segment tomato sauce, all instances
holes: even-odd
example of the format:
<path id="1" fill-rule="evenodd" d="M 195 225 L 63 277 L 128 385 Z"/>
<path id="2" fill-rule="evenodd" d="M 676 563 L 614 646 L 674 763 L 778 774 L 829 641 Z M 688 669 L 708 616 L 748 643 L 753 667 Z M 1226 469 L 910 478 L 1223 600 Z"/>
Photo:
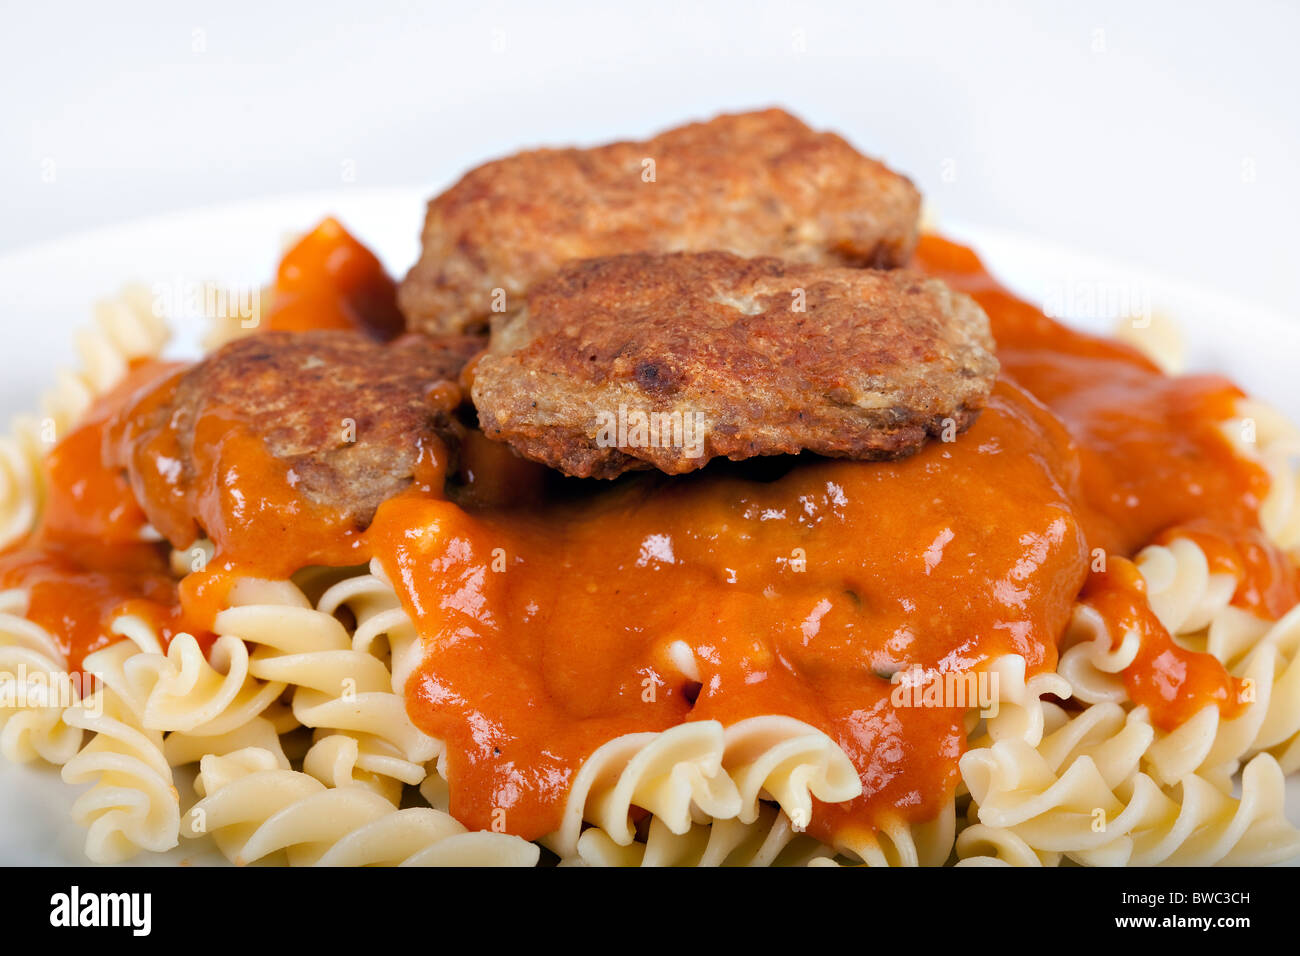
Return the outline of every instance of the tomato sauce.
<path id="1" fill-rule="evenodd" d="M 372 252 L 353 237 L 334 218 L 327 218 L 294 245 L 282 258 L 272 291 L 271 307 L 262 326 L 267 329 L 297 331 L 316 329 L 349 329 L 362 331 L 380 340 L 390 340 L 404 331 L 404 320 L 397 307 L 395 283 Z"/>
<path id="2" fill-rule="evenodd" d="M 1237 577 L 1236 604 L 1274 618 L 1297 602 L 1296 571 L 1259 531 L 1258 510 L 1269 483 L 1264 469 L 1238 457 L 1220 430 L 1242 392 L 1219 376 L 1168 377 L 1124 345 L 1066 329 L 997 285 L 969 249 L 927 236 L 913 265 L 975 296 L 989 314 L 1004 372 L 975 426 L 952 442 L 933 441 L 912 458 L 879 464 L 803 457 L 716 464 L 691 476 L 631 475 L 612 483 L 560 480 L 470 432 L 454 472 L 443 448 L 431 448 L 416 486 L 382 504 L 368 530 L 352 528 L 296 491 L 292 473 L 269 455 L 237 407 L 212 411 L 197 423 L 190 462 L 200 481 L 175 480 L 186 450 L 151 411 L 169 400 L 179 369 L 160 365 L 106 399 L 48 458 L 51 489 L 40 527 L 22 549 L 0 558 L 0 582 L 33 590 L 32 614 L 58 635 L 71 662 L 108 641 L 104 621 L 145 601 L 166 636 L 183 626 L 208 627 L 238 574 L 281 577 L 309 564 L 352 566 L 378 556 L 420 632 L 425 657 L 407 687 L 408 713 L 418 726 L 447 741 L 452 813 L 472 828 L 495 824 L 531 839 L 556 829 L 574 773 L 598 746 L 615 736 L 707 719 L 729 724 L 757 714 L 788 714 L 822 729 L 838 742 L 860 772 L 862 797 L 817 809 L 809 832 L 828 841 L 896 821 L 930 820 L 950 799 L 964 742 L 963 708 L 894 706 L 892 675 L 919 666 L 929 675 L 979 670 L 1001 654 L 1020 653 L 1034 673 L 1055 666 L 1057 641 L 1081 592 L 1117 626 L 1139 628 L 1142 653 L 1125 675 L 1130 694 L 1169 727 L 1212 701 L 1227 716 L 1237 712 L 1237 687 L 1213 658 L 1181 649 L 1150 614 L 1129 556 L 1148 543 L 1184 533 L 1204 546 L 1214 567 Z M 275 327 L 391 327 L 387 288 L 344 232 L 326 223 L 287 255 L 277 280 Z M 174 545 L 187 547 L 202 530 L 218 554 L 207 569 L 178 581 L 167 576 L 164 545 L 139 542 L 146 509 Z M 1096 548 L 1109 553 L 1108 572 L 1088 575 Z M 51 594 L 79 590 L 60 610 Z"/>
<path id="3" fill-rule="evenodd" d="M 618 734 L 663 729 L 687 719 L 736 720 L 769 713 L 789 714 L 828 731 L 869 774 L 862 799 L 814 814 L 814 829 L 904 806 L 921 818 L 935 814 L 953 785 L 954 764 L 930 753 L 960 754 L 963 710 L 891 708 L 891 674 L 915 663 L 937 671 L 976 668 L 1003 653 L 1022 653 L 1035 668 L 1054 665 L 1055 645 L 1086 572 L 1087 549 L 1064 488 L 1046 463 L 1069 454 L 1068 437 L 1039 405 L 1010 383 L 1002 384 L 969 436 L 950 444 L 936 442 L 906 461 L 876 465 L 816 459 L 800 462 L 775 480 L 758 480 L 741 467 L 685 477 L 640 476 L 574 499 L 526 509 L 472 509 L 410 496 L 385 503 L 371 528 L 372 545 L 405 598 L 426 642 L 426 658 L 408 691 L 415 721 L 448 742 L 454 813 L 471 826 L 488 827 L 500 811 L 509 830 L 536 837 L 557 827 L 564 793 L 584 755 Z M 679 640 L 691 648 L 699 673 L 682 673 L 668 649 Z M 1018 534 L 1000 532 L 1014 518 Z"/>
<path id="4" fill-rule="evenodd" d="M 1127 691 L 1133 701 L 1148 708 L 1155 724 L 1165 730 L 1173 730 L 1210 704 L 1216 705 L 1225 720 L 1238 716 L 1243 708 L 1242 683 L 1228 674 L 1223 665 L 1212 655 L 1186 649 L 1176 643 L 1150 608 L 1142 575 L 1134 563 L 1122 557 L 1112 557 L 1105 570 L 1091 574 L 1079 599 L 1095 608 L 1112 627 L 1115 648 L 1125 634 L 1135 632 L 1140 636 L 1137 658 L 1122 672 Z"/>
<path id="5" fill-rule="evenodd" d="M 106 461 L 104 435 L 118 410 L 175 376 L 181 367 L 174 363 L 144 362 L 134 365 L 120 384 L 95 402 L 74 429 L 53 447 L 45 462 L 47 493 L 40 525 L 29 539 L 0 557 L 0 588 L 23 588 L 29 595 L 28 617 L 49 632 L 59 646 L 71 670 L 81 670 L 85 656 L 119 639 L 111 631 L 112 621 L 123 614 L 135 614 L 151 624 L 165 647 L 175 633 L 190 631 L 205 648 L 215 638 L 203 628 L 185 620 L 165 547 L 146 534 L 147 521 L 124 473 Z"/>

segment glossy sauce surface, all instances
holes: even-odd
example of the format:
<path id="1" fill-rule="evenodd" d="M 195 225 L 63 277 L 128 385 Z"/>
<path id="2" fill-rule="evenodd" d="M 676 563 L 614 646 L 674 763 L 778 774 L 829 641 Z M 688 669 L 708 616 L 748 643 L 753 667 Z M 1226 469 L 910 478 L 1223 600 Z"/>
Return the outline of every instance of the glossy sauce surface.
<path id="1" fill-rule="evenodd" d="M 1212 655 L 1186 649 L 1175 642 L 1156 616 L 1146 599 L 1146 584 L 1136 565 L 1126 558 L 1116 556 L 1109 558 L 1107 570 L 1090 574 L 1080 599 L 1100 612 L 1113 629 L 1112 646 L 1116 646 L 1126 633 L 1139 634 L 1139 651 L 1133 662 L 1122 674 L 1130 698 L 1136 703 L 1147 707 L 1155 725 L 1167 731 L 1174 730 L 1208 704 L 1217 706 L 1223 718 L 1230 719 L 1239 715 L 1244 705 L 1241 682 L 1229 675 L 1223 665 Z"/>
<path id="2" fill-rule="evenodd" d="M 105 434 L 119 409 L 170 380 L 180 369 L 174 363 L 148 362 L 135 365 L 121 383 L 94 403 L 75 428 L 53 447 L 45 462 L 48 488 L 40 525 L 28 540 L 0 556 L 0 588 L 24 588 L 30 597 L 27 616 L 52 634 L 72 670 L 79 670 L 86 655 L 119 639 L 111 630 L 112 620 L 125 613 L 134 613 L 152 624 L 165 643 L 179 631 L 190 631 L 204 644 L 213 638 L 198 622 L 184 619 L 175 580 L 169 570 L 166 550 L 146 533 L 147 521 L 124 474 L 105 460 Z"/>
<path id="3" fill-rule="evenodd" d="M 404 330 L 404 320 L 396 305 L 396 285 L 373 253 L 347 232 L 337 220 L 328 217 L 292 246 L 282 258 L 272 290 L 271 307 L 263 324 L 264 328 L 293 331 L 317 329 L 358 329 L 379 340 L 393 339 Z"/>
<path id="4" fill-rule="evenodd" d="M 1001 653 L 1022 653 L 1035 668 L 1054 665 L 1054 644 L 1085 575 L 1087 550 L 1064 489 L 1046 463 L 1068 456 L 1068 438 L 1036 402 L 1004 383 L 970 434 L 951 444 L 937 442 L 902 463 L 802 460 L 777 479 L 763 482 L 725 468 L 690 477 L 641 476 L 567 501 L 522 510 L 467 510 L 449 503 L 402 497 L 382 506 L 371 531 L 372 545 L 406 599 L 426 642 L 426 657 L 410 688 L 412 716 L 434 735 L 449 741 L 453 812 L 471 826 L 489 827 L 500 810 L 510 831 L 536 837 L 555 829 L 573 771 L 598 744 L 621 734 L 666 728 L 681 721 L 788 714 L 828 731 L 863 769 L 865 795 L 851 805 L 815 813 L 813 831 L 827 837 L 836 822 L 898 812 L 915 819 L 932 817 L 950 790 L 963 735 L 962 709 L 892 707 L 890 675 L 916 664 L 935 672 L 975 669 Z M 681 644 L 694 665 L 682 668 L 671 650 Z"/>
<path id="5" fill-rule="evenodd" d="M 453 814 L 472 827 L 491 827 L 502 810 L 507 831 L 534 838 L 556 828 L 574 772 L 596 747 L 618 734 L 666 728 L 682 721 L 787 714 L 826 730 L 852 759 L 863 781 L 863 796 L 847 804 L 818 807 L 810 831 L 827 840 L 897 820 L 928 820 L 946 803 L 956 782 L 966 712 L 956 707 L 897 707 L 890 704 L 891 674 L 918 665 L 931 674 L 978 669 L 1003 653 L 1021 653 L 1034 671 L 1054 666 L 1057 641 L 1082 588 L 1115 619 L 1147 627 L 1138 585 L 1119 572 L 1087 581 L 1092 548 L 1111 553 L 1110 567 L 1151 541 L 1185 532 L 1203 543 L 1216 566 L 1238 576 L 1237 604 L 1274 617 L 1296 602 L 1296 572 L 1259 532 L 1257 512 L 1268 485 L 1264 470 L 1237 457 L 1220 431 L 1241 392 L 1218 376 L 1167 377 L 1123 345 L 1069 331 L 999 288 L 967 249 L 927 236 L 913 265 L 973 294 L 989 313 L 1004 373 L 987 408 L 967 434 L 892 464 L 801 459 L 717 466 L 691 477 L 634 476 L 615 483 L 554 483 L 471 432 L 446 499 L 438 492 L 446 461 L 430 460 L 428 481 L 382 505 L 368 530 L 345 528 L 295 493 L 291 476 L 259 443 L 256 424 L 229 408 L 198 424 L 195 457 L 210 480 L 199 496 L 178 496 L 167 475 L 178 451 L 167 435 L 142 431 L 149 402 L 164 401 L 177 370 L 158 366 L 149 381 L 113 395 L 50 456 L 52 491 L 41 527 L 24 549 L 0 559 L 4 585 L 25 587 L 74 660 L 111 639 L 103 625 L 129 601 L 147 601 L 165 633 L 187 623 L 204 628 L 236 575 L 282 576 L 308 564 L 357 565 L 377 555 L 422 634 L 426 656 L 407 688 L 408 711 L 417 725 L 448 742 Z M 1167 724 L 1212 701 L 1231 713 L 1234 688 L 1212 664 L 1153 629 L 1127 679 L 1132 694 Z M 201 529 L 216 543 L 218 561 L 178 583 L 166 577 L 165 546 L 134 543 L 143 522 L 136 495 L 174 516 L 167 530 L 182 547 Z M 38 594 L 44 579 L 75 587 L 81 574 L 120 575 L 77 621 L 61 623 Z M 294 323 L 332 325 L 359 300 L 343 284 L 332 306 L 304 306 Z M 308 261 L 355 260 L 340 236 L 328 229 L 309 244 Z M 131 487 L 121 477 L 122 455 L 143 456 L 155 477 Z M 317 282 L 311 295 L 329 299 L 330 282 Z"/>

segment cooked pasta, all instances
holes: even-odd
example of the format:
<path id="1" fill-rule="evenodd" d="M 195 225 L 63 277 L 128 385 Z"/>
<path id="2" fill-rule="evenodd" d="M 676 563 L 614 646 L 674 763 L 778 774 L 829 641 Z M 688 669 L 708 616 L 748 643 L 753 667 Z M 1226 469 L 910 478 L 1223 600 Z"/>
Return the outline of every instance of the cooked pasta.
<path id="1" fill-rule="evenodd" d="M 1270 481 L 1269 490 L 1260 507 L 1259 519 L 1264 531 L 1283 548 L 1295 554 L 1300 546 L 1300 430 L 1276 409 L 1258 401 L 1244 400 L 1237 405 L 1237 417 L 1225 424 L 1224 431 L 1239 453 L 1254 458 L 1267 470 Z"/>
<path id="2" fill-rule="evenodd" d="M 1173 730 L 1158 731 L 1143 759 L 1148 773 L 1165 786 L 1194 773 L 1228 791 L 1243 761 L 1262 751 L 1272 751 L 1288 774 L 1297 768 L 1296 738 L 1300 731 L 1300 713 L 1295 694 L 1300 681 L 1300 670 L 1292 666 L 1300 649 L 1300 619 L 1293 610 L 1278 622 L 1269 622 L 1230 604 L 1238 583 L 1230 573 L 1211 573 L 1204 550 L 1187 538 L 1177 538 L 1167 546 L 1148 546 L 1136 560 L 1146 582 L 1148 603 L 1164 627 L 1184 645 L 1217 658 L 1249 689 L 1250 698 L 1239 715 L 1225 720 L 1216 705 L 1208 705 Z M 1113 626 L 1089 604 L 1078 605 L 1064 640 L 1059 672 L 1070 682 L 1075 698 L 1087 704 L 1130 703 L 1122 675 L 1138 654 L 1142 636 L 1133 629 L 1115 635 Z M 1140 719 L 1151 721 L 1144 708 L 1136 708 Z"/>
<path id="3" fill-rule="evenodd" d="M 751 823 L 758 818 L 760 797 L 774 801 L 790 821 L 802 830 L 812 819 L 813 797 L 828 804 L 850 800 L 860 795 L 862 787 L 857 771 L 842 750 L 824 732 L 792 718 L 777 716 L 766 716 L 744 720 L 727 727 L 724 732 L 723 768 L 736 785 L 741 797 L 741 808 L 737 818 L 743 823 Z"/>
<path id="4" fill-rule="evenodd" d="M 52 636 L 37 624 L 25 618 L 29 598 L 23 590 L 0 591 L 0 756 L 15 762 L 25 763 L 38 759 L 57 765 L 65 764 L 79 749 L 82 739 L 81 729 L 64 720 L 64 710 L 74 700 L 65 700 L 61 691 L 75 689 L 68 681 L 60 650 Z"/>
<path id="5" fill-rule="evenodd" d="M 986 716 L 975 728 L 970 737 L 971 746 L 984 746 L 991 741 L 1009 737 L 1033 741 L 1041 740 L 1044 730 L 1044 711 L 1040 704 L 1041 697 L 1052 694 L 1063 699 L 1071 696 L 1071 686 L 1061 675 L 1048 671 L 1028 676 L 1028 664 L 1022 656 L 1013 654 L 1004 656 L 994 661 L 988 670 L 996 681 L 996 694 L 997 711 Z"/>
<path id="6" fill-rule="evenodd" d="M 163 752 L 169 764 L 175 767 L 198 763 L 207 755 L 224 756 L 238 750 L 256 748 L 274 754 L 280 768 L 289 769 L 290 762 L 284 751 L 280 730 L 273 721 L 264 716 L 258 716 L 229 732 L 209 735 L 179 731 L 168 734 L 163 742 Z"/>
<path id="7" fill-rule="evenodd" d="M 375 791 L 396 806 L 400 802 L 404 785 L 420 785 L 428 774 L 427 767 L 408 760 L 389 743 L 369 735 L 356 735 L 333 731 L 317 731 L 315 740 L 303 759 L 303 770 L 331 787 L 359 785 Z"/>
<path id="8" fill-rule="evenodd" d="M 1176 322 L 1163 312 L 1153 312 L 1144 316 L 1132 316 L 1115 324 L 1114 333 L 1117 339 L 1136 348 L 1166 373 L 1173 375 L 1182 373 L 1185 369 L 1185 350 L 1180 328 Z"/>
<path id="9" fill-rule="evenodd" d="M 774 804 L 762 803 L 751 821 L 743 822 L 737 818 L 717 820 L 691 826 L 686 833 L 676 834 L 657 818 L 651 818 L 646 837 L 624 845 L 618 844 L 597 827 L 587 828 L 579 838 L 575 857 L 561 861 L 561 865 L 636 867 L 689 866 L 698 867 L 727 866 L 799 866 L 829 858 L 835 851 L 796 830 L 786 815 Z"/>
<path id="10" fill-rule="evenodd" d="M 535 865 L 539 848 L 516 837 L 491 832 L 469 832 L 449 815 L 430 808 L 395 809 L 389 801 L 363 786 L 329 787 L 307 774 L 281 768 L 275 755 L 254 747 L 223 756 L 206 755 L 195 787 L 203 797 L 185 816 L 185 835 L 193 838 L 210 834 L 232 863 L 245 864 L 282 856 L 292 865 L 347 866 L 386 864 L 412 866 L 467 865 Z"/>
<path id="11" fill-rule="evenodd" d="M 86 657 L 86 669 L 97 676 L 100 686 L 93 693 L 65 711 L 64 718 L 68 724 L 92 734 L 86 744 L 62 767 L 63 780 L 69 784 L 94 783 L 74 804 L 72 813 L 77 822 L 88 828 L 85 853 L 93 861 L 106 863 L 124 861 L 142 850 L 163 852 L 178 843 L 180 804 L 170 765 L 163 752 L 162 732 L 143 727 L 144 709 L 157 677 L 156 661 L 125 640 Z"/>
<path id="12" fill-rule="evenodd" d="M 143 724 L 151 730 L 181 731 L 200 736 L 214 736 L 232 733 L 247 725 L 267 708 L 285 689 L 286 684 L 259 680 L 249 674 L 250 662 L 248 648 L 238 635 L 228 634 L 219 637 L 206 656 L 192 635 L 179 634 L 169 643 L 164 662 L 159 661 L 159 675 L 145 705 Z"/>
<path id="13" fill-rule="evenodd" d="M 955 806 L 951 803 L 936 818 L 922 823 L 909 823 L 903 820 L 888 821 L 874 833 L 861 833 L 837 840 L 836 849 L 850 861 L 873 867 L 892 866 L 941 866 L 950 856 L 956 830 Z M 829 865 L 835 861 L 829 858 L 811 860 L 814 865 Z"/>
<path id="14" fill-rule="evenodd" d="M 1014 738 L 968 752 L 961 760 L 963 776 L 971 790 L 973 818 L 984 828 L 960 843 L 959 852 L 1024 862 L 1026 848 L 1041 860 L 1058 854 L 1088 865 L 1257 865 L 1289 859 L 1300 849 L 1300 835 L 1283 814 L 1284 778 L 1275 760 L 1264 754 L 1245 766 L 1240 799 L 1192 773 L 1166 789 L 1138 768 L 1152 737 L 1151 728 L 1113 703 L 1093 705 L 1072 718 L 1050 704 L 1054 729 L 1036 746 Z"/>
<path id="15" fill-rule="evenodd" d="M 171 335 L 166 320 L 155 313 L 149 291 L 141 286 L 129 286 L 115 299 L 96 304 L 93 325 L 78 334 L 76 343 L 81 365 L 77 372 L 65 371 L 58 375 L 55 387 L 45 396 L 41 417 L 21 416 L 14 421 L 10 436 L 0 438 L 0 550 L 18 540 L 34 527 L 44 499 L 43 460 L 50 448 L 69 431 L 93 400 L 115 386 L 133 361 L 158 355 Z"/>
<path id="16" fill-rule="evenodd" d="M 1199 546 L 1190 539 L 1178 537 L 1167 545 L 1154 545 L 1144 548 L 1135 561 L 1146 583 L 1148 602 L 1163 626 L 1173 634 L 1193 633 L 1207 627 L 1217 614 L 1229 605 L 1238 583 L 1229 573 L 1211 573 L 1208 560 Z"/>
<path id="17" fill-rule="evenodd" d="M 1300 737 L 1300 712 L 1295 697 L 1300 671 L 1295 662 L 1300 645 L 1300 617 L 1293 612 L 1274 624 L 1231 672 L 1249 686 L 1252 698 L 1240 716 L 1224 720 L 1215 707 L 1205 707 L 1180 727 L 1159 736 L 1146 757 L 1154 775 L 1168 784 L 1194 772 L 1218 781 L 1222 789 L 1230 788 L 1230 780 L 1242 761 L 1265 750 L 1275 754 L 1287 774 L 1297 769 L 1297 741 Z"/>
<path id="18" fill-rule="evenodd" d="M 615 844 L 627 846 L 636 836 L 629 816 L 634 805 L 649 812 L 673 833 L 686 834 L 696 819 L 728 819 L 740 815 L 743 801 L 735 783 L 723 768 L 725 737 L 722 726 L 713 720 L 681 724 L 664 732 L 629 734 L 604 744 L 584 762 L 568 793 L 562 827 L 547 839 L 547 845 L 562 858 L 574 856 L 584 821 L 595 825 Z"/>
<path id="19" fill-rule="evenodd" d="M 370 770 L 382 765 L 405 783 L 417 783 L 424 777 L 422 767 L 437 756 L 439 744 L 411 725 L 402 698 L 393 692 L 391 676 L 385 663 L 366 650 L 355 650 L 351 636 L 335 617 L 311 607 L 300 591 L 286 582 L 243 599 L 251 601 L 225 609 L 215 618 L 218 632 L 237 635 L 254 647 L 248 673 L 262 680 L 293 686 L 292 705 L 293 715 L 303 726 L 352 733 L 371 761 Z"/>

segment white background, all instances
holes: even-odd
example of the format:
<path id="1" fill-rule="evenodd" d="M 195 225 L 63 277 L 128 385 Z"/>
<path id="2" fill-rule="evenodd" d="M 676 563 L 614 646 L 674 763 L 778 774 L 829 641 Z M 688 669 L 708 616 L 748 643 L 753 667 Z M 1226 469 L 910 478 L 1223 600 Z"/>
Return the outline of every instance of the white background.
<path id="1" fill-rule="evenodd" d="M 440 187 L 469 165 L 526 145 L 594 142 L 645 133 L 722 110 L 783 103 L 818 126 L 833 128 L 913 176 L 945 217 L 1014 230 L 1094 252 L 1298 314 L 1300 111 L 1300 12 L 1281 3 L 710 3 L 651 0 L 632 4 L 348 3 L 278 4 L 225 0 L 219 3 L 8 3 L 0 39 L 0 253 L 94 227 L 173 210 L 288 193 L 412 184 Z"/>

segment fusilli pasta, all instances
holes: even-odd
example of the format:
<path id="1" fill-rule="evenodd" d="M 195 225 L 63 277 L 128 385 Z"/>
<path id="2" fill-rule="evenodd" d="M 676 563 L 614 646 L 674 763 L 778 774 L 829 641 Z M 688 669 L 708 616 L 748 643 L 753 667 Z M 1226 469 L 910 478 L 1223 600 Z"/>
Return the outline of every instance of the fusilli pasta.
<path id="1" fill-rule="evenodd" d="M 80 360 L 79 372 L 63 371 L 57 376 L 55 386 L 45 397 L 40 416 L 20 416 L 15 419 L 10 436 L 0 437 L 0 550 L 23 537 L 34 527 L 44 500 L 43 458 L 55 441 L 66 435 L 96 397 L 114 387 L 134 360 L 158 356 L 170 336 L 166 320 L 154 313 L 152 298 L 143 286 L 129 286 L 115 299 L 96 304 L 93 324 L 79 333 L 75 342 Z"/>
<path id="2" fill-rule="evenodd" d="M 226 856 L 238 865 L 282 857 L 292 865 L 349 866 L 386 864 L 413 866 L 460 865 L 533 865 L 538 861 L 538 847 L 517 837 L 489 832 L 469 832 L 449 815 L 431 808 L 396 809 L 385 798 L 362 786 L 329 788 L 309 774 L 283 769 L 274 754 L 253 747 L 224 756 L 204 756 L 196 786 L 203 798 L 185 815 L 185 836 L 198 837 L 210 833 Z"/>
<path id="3" fill-rule="evenodd" d="M 153 655 L 141 654 L 132 642 L 122 641 L 87 656 L 84 668 L 95 675 L 100 685 L 93 693 L 65 711 L 64 721 L 93 735 L 85 746 L 62 767 L 63 780 L 73 785 L 93 781 L 93 787 L 78 798 L 73 807 L 73 817 L 88 830 L 85 853 L 95 862 L 119 862 L 144 849 L 160 853 L 178 844 L 180 799 L 163 748 L 162 732 L 142 726 L 146 704 L 158 675 L 157 662 Z"/>
<path id="4" fill-rule="evenodd" d="M 77 752 L 82 740 L 82 730 L 64 721 L 64 709 L 74 701 L 62 699 L 61 689 L 74 690 L 63 663 L 62 654 L 52 636 L 38 625 L 25 617 L 29 600 L 25 591 L 14 589 L 0 592 L 0 755 L 14 762 L 28 762 L 38 758 L 56 765 L 64 764 Z"/>

